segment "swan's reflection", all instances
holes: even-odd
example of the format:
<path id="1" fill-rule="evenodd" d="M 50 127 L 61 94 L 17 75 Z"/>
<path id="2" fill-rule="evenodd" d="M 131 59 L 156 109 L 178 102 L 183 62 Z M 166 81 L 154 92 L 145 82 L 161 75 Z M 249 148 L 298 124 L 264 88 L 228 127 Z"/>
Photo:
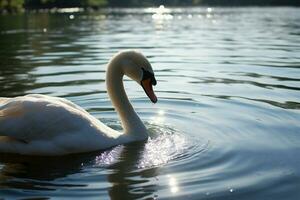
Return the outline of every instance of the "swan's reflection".
<path id="1" fill-rule="evenodd" d="M 136 167 L 139 161 L 142 157 L 143 151 L 145 147 L 145 142 L 136 142 L 125 146 L 120 156 L 119 162 L 114 164 L 109 167 L 112 171 L 108 176 L 108 180 L 112 185 L 109 190 L 109 194 L 111 198 L 116 200 L 123 199 L 129 199 L 146 198 L 154 199 L 157 185 L 152 183 L 150 178 L 157 177 L 157 168 L 144 169 L 140 170 Z"/>
<path id="2" fill-rule="evenodd" d="M 117 147 L 114 149 L 103 152 L 97 152 L 57 157 L 22 156 L 10 154 L 1 154 L 0 159 L 0 189 L 20 189 L 25 192 L 51 196 L 51 191 L 58 191 L 63 192 L 71 188 L 78 190 L 84 190 L 89 188 L 89 180 L 85 182 L 81 180 L 86 174 L 91 172 L 93 178 L 97 177 L 97 181 L 107 186 L 107 179 L 110 185 L 106 189 L 111 199 L 132 199 L 145 197 L 149 198 L 153 197 L 157 187 L 149 180 L 157 175 L 156 168 L 146 169 L 138 169 L 137 165 L 145 146 L 145 142 L 139 142 Z M 43 191 L 41 194 L 36 191 Z M 77 178 L 68 178 L 74 176 Z"/>
<path id="3" fill-rule="evenodd" d="M 52 157 L 28 156 L 24 156 L 12 154 L 1 154 L 0 160 L 0 164 L 2 164 L 2 168 L 0 168 L 0 188 L 4 188 L 36 190 L 53 190 L 62 186 L 65 187 L 83 187 L 87 185 L 73 183 L 63 184 L 56 182 L 56 179 L 65 177 L 72 174 L 80 173 L 83 168 L 82 167 L 83 163 L 90 163 L 95 156 L 94 152 L 93 154 L 80 154 L 64 156 Z"/>

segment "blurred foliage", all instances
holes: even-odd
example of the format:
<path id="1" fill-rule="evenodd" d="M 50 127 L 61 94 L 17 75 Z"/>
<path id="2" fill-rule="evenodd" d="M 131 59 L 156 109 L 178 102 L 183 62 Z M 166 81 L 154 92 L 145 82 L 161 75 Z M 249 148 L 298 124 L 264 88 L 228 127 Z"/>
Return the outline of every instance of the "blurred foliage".
<path id="1" fill-rule="evenodd" d="M 52 8 L 57 7 L 57 8 L 76 7 L 92 7 L 97 8 L 105 6 L 107 6 L 107 1 L 105 0 L 25 0 L 25 5 L 24 3 L 25 8 L 30 9 L 48 8 Z"/>
<path id="2" fill-rule="evenodd" d="M 81 3 L 83 6 L 84 7 L 97 7 L 95 8 L 99 7 L 102 7 L 107 5 L 108 4 L 107 0 L 83 0 L 85 1 L 81 1 Z"/>
<path id="3" fill-rule="evenodd" d="M 0 0 L 0 12 L 17 12 L 23 10 L 23 8 L 28 9 L 39 9 L 58 8 L 75 7 L 92 8 L 96 9 L 102 7 L 133 7 L 156 6 L 162 5 L 169 6 L 191 6 L 195 5 L 216 6 L 244 6 L 257 5 L 261 6 L 274 5 L 285 5 L 300 6 L 300 0 L 142 0 L 144 1 L 136 0 Z"/>
<path id="4" fill-rule="evenodd" d="M 8 12 L 18 12 L 22 10 L 23 8 L 24 0 L 0 0 L 0 13 L 5 11 Z"/>

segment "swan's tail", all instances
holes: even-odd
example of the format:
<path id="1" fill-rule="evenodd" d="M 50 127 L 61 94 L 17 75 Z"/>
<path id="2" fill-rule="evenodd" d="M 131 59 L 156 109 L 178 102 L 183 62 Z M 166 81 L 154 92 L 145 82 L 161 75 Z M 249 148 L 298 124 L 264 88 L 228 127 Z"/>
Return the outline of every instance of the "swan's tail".
<path id="1" fill-rule="evenodd" d="M 4 113 L 3 109 L 1 108 L 8 100 L 8 98 L 4 98 L 0 97 L 0 117 L 4 117 L 5 114 Z"/>
<path id="2" fill-rule="evenodd" d="M 3 117 L 9 118 L 7 117 L 14 117 L 21 116 L 23 114 L 23 110 L 18 109 L 18 107 L 12 107 L 8 108 L 2 109 L 0 107 L 0 117 L 4 118 Z"/>
<path id="3" fill-rule="evenodd" d="M 16 103 L 10 104 L 9 99 L 10 98 L 0 98 L 0 136 L 15 136 L 18 130 L 23 130 L 24 127 L 22 122 L 24 111 L 22 104 L 18 102 Z"/>
<path id="4" fill-rule="evenodd" d="M 1 105 L 1 104 L 5 104 L 10 98 L 6 98 L 0 97 L 0 107 Z"/>

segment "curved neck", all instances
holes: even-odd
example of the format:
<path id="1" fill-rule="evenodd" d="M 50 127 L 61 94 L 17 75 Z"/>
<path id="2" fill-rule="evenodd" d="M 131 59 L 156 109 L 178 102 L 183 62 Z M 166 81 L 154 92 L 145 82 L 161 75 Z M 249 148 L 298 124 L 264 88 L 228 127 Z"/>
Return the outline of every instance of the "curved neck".
<path id="1" fill-rule="evenodd" d="M 138 139 L 146 139 L 148 136 L 146 128 L 143 123 L 138 116 L 131 105 L 124 89 L 123 80 L 124 73 L 119 63 L 121 62 L 117 62 L 113 60 L 108 64 L 106 75 L 106 84 L 108 93 L 114 107 L 119 116 L 125 133 L 133 136 Z"/>

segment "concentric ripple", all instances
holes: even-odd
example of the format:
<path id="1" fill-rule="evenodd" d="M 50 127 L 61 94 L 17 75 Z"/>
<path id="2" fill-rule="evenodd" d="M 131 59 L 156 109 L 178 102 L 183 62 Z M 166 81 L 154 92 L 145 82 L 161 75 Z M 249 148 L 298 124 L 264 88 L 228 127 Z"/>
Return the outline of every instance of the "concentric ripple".
<path id="1" fill-rule="evenodd" d="M 200 153 L 208 148 L 208 143 L 192 137 L 186 134 L 181 133 L 177 130 L 164 126 L 151 125 L 150 128 L 151 135 L 146 142 L 142 142 L 137 146 L 142 146 L 139 150 L 139 157 L 135 166 L 140 169 L 145 169 L 153 167 L 162 166 L 173 160 L 174 161 L 176 160 L 187 159 Z M 109 150 L 105 151 L 96 157 L 95 161 L 95 165 L 98 166 L 107 167 L 115 163 L 119 160 L 122 153 L 127 148 L 133 148 L 136 143 L 130 144 L 120 145 Z"/>

